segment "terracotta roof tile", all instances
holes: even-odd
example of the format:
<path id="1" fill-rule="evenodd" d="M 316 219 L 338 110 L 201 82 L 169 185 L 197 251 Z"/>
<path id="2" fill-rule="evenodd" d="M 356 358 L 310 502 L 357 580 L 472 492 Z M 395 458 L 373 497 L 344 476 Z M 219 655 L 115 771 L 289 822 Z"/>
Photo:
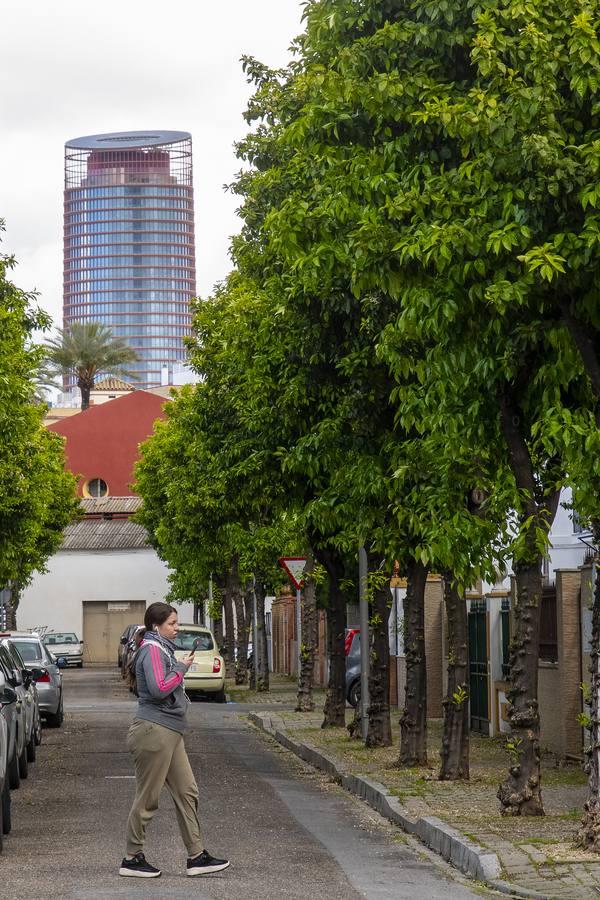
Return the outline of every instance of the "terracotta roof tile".
<path id="1" fill-rule="evenodd" d="M 127 382 L 114 376 L 109 376 L 94 384 L 92 389 L 92 393 L 98 391 L 104 392 L 117 391 L 117 392 L 124 391 L 135 391 L 135 386 Z"/>

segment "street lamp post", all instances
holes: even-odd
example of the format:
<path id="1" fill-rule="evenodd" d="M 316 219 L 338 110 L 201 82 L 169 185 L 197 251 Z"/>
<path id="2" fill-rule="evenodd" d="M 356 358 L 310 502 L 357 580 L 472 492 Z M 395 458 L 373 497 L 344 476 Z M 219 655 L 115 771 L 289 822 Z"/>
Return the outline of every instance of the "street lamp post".
<path id="1" fill-rule="evenodd" d="M 367 712 L 369 705 L 369 655 L 370 651 L 369 630 L 369 616 L 367 583 L 368 575 L 368 562 L 365 548 L 362 544 L 359 548 L 359 597 L 361 665 L 361 704 L 360 708 L 361 718 L 361 732 L 363 740 L 366 740 L 368 729 L 368 719 Z"/>

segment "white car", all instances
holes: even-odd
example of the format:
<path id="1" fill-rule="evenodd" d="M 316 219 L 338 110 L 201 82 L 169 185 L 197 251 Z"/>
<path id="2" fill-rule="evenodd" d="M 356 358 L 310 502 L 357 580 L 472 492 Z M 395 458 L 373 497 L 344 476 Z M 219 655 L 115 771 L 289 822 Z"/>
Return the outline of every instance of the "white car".
<path id="1" fill-rule="evenodd" d="M 79 640 L 75 633 L 60 632 L 47 632 L 43 638 L 43 643 L 54 657 L 63 657 L 67 660 L 67 664 L 76 666 L 82 669 L 83 663 L 83 641 Z"/>
<path id="2" fill-rule="evenodd" d="M 225 670 L 223 657 L 217 648 L 214 636 L 210 630 L 203 626 L 192 624 L 180 624 L 178 633 L 174 641 L 177 648 L 175 655 L 177 659 L 182 659 L 193 649 L 195 653 L 194 660 L 184 677 L 184 688 L 189 693 L 196 693 L 210 696 L 217 702 L 226 702 L 225 685 Z"/>

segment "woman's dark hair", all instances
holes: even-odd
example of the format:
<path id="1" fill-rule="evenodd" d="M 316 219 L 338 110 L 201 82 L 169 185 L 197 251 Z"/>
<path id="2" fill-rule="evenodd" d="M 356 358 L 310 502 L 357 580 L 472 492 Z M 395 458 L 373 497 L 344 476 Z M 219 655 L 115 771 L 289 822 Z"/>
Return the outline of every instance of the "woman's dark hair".
<path id="1" fill-rule="evenodd" d="M 169 617 L 173 613 L 178 612 L 174 607 L 162 601 L 151 603 L 146 609 L 144 619 L 144 627 L 139 629 L 135 637 L 136 646 L 139 647 L 145 636 L 146 632 L 153 630 L 155 625 L 162 625 Z"/>

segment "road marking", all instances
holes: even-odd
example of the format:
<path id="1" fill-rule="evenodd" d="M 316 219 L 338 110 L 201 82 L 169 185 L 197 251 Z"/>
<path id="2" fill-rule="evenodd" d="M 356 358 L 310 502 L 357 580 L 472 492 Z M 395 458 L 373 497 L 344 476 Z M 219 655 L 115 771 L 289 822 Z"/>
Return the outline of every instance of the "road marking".
<path id="1" fill-rule="evenodd" d="M 135 779 L 136 775 L 117 775 L 115 776 L 105 776 L 105 779 Z"/>

